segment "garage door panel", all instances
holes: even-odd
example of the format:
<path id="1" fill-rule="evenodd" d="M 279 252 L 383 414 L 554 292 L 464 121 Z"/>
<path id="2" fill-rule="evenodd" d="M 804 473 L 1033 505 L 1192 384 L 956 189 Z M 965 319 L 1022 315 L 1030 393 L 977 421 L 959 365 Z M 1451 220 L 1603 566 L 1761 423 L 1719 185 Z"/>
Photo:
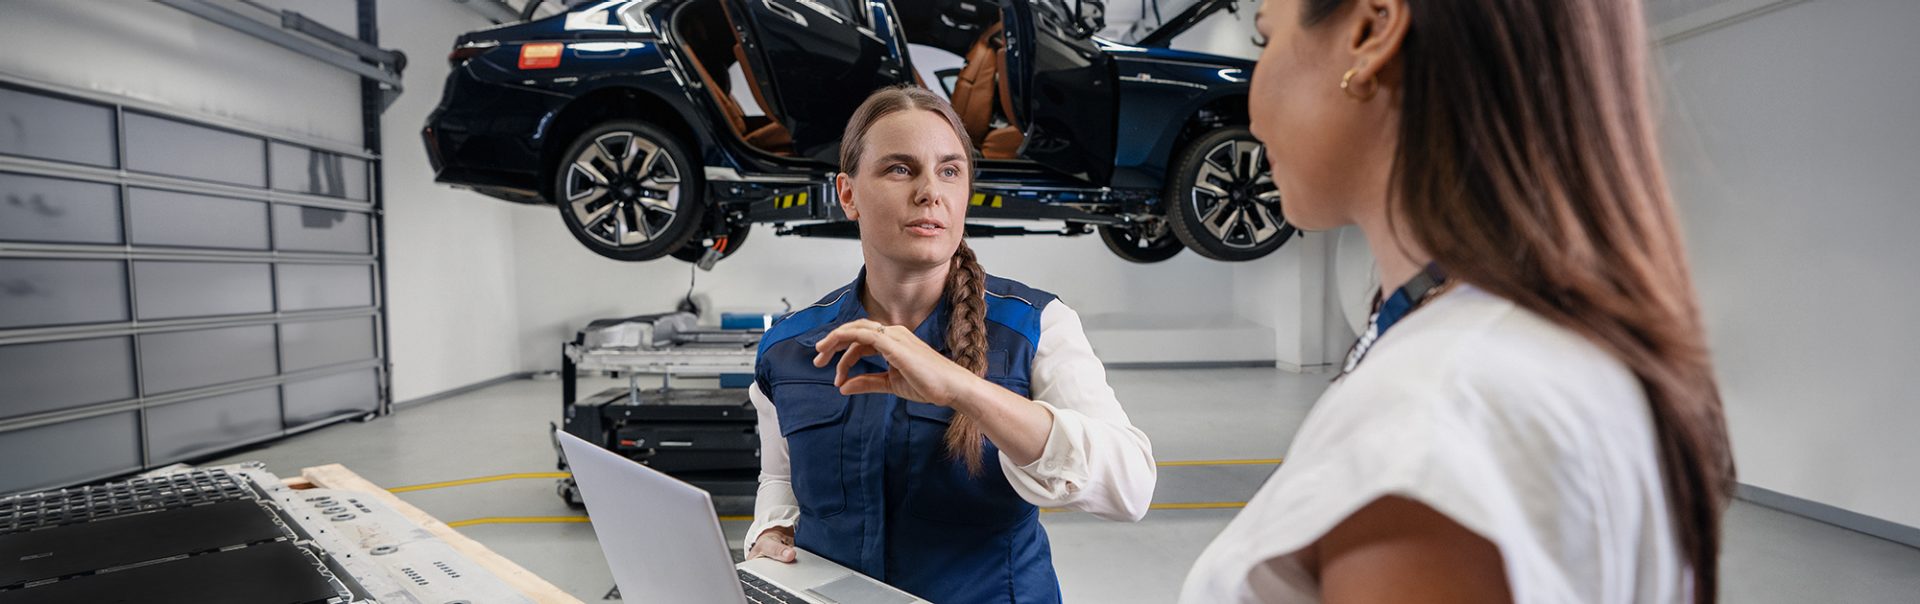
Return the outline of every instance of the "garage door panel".
<path id="1" fill-rule="evenodd" d="M 367 369 L 290 383 L 283 386 L 284 416 L 286 427 L 292 428 L 354 412 L 373 412 L 377 407 L 378 395 L 377 380 L 373 369 Z"/>
<path id="2" fill-rule="evenodd" d="M 258 201 L 133 187 L 128 193 L 131 239 L 134 244 L 215 248 L 264 250 L 269 248 L 267 203 Z"/>
<path id="3" fill-rule="evenodd" d="M 283 251 L 321 252 L 363 254 L 371 253 L 371 233 L 368 214 L 334 209 L 289 205 L 279 205 L 273 208 L 273 236 L 276 248 Z"/>
<path id="4" fill-rule="evenodd" d="M 294 322 L 281 325 L 280 352 L 284 371 L 291 372 L 350 362 L 376 358 L 374 318 L 369 316 L 325 321 Z"/>
<path id="5" fill-rule="evenodd" d="M 245 186 L 264 187 L 266 179 L 266 158 L 265 141 L 259 138 L 136 112 L 127 112 L 125 116 L 128 169 L 140 172 Z"/>
<path id="6" fill-rule="evenodd" d="M 0 85 L 0 122 L 9 125 L 10 136 L 0 136 L 0 154 L 12 155 L 102 167 L 115 167 L 116 149 L 114 130 L 114 111 L 108 107 L 29 92 Z"/>
<path id="7" fill-rule="evenodd" d="M 140 335 L 142 376 L 146 395 L 150 395 L 271 376 L 277 373 L 275 331 L 272 324 Z"/>
<path id="8" fill-rule="evenodd" d="M 125 412 L 30 428 L 8 433 L 0 441 L 0 459 L 6 459 L 8 471 L 0 473 L 0 493 L 66 484 L 116 473 L 129 472 L 141 467 L 139 423 L 134 412 Z"/>
<path id="9" fill-rule="evenodd" d="M 272 275 L 270 265 L 262 263 L 135 261 L 137 302 L 140 318 L 144 320 L 264 313 L 273 311 Z"/>
<path id="10" fill-rule="evenodd" d="M 0 329 L 57 326 L 126 321 L 129 317 L 126 302 L 127 281 L 125 264 L 117 260 L 82 260 L 19 258 L 0 258 Z"/>
<path id="11" fill-rule="evenodd" d="M 368 164 L 363 160 L 329 152 L 273 141 L 270 146 L 271 186 L 276 190 L 362 201 L 368 200 Z"/>
<path id="12" fill-rule="evenodd" d="M 114 337 L 8 345 L 0 347 L 0 419 L 64 410 L 92 404 L 131 399 L 136 396 L 133 347 L 131 337 Z M 74 368 L 85 368 L 85 379 L 74 379 Z"/>
<path id="13" fill-rule="evenodd" d="M 372 265 L 300 264 L 284 264 L 279 267 L 277 290 L 280 310 L 295 311 L 338 308 L 372 307 Z"/>
<path id="14" fill-rule="evenodd" d="M 0 240 L 43 243 L 116 244 L 122 241 L 118 187 L 112 184 L 7 173 L 0 173 Z"/>
<path id="15" fill-rule="evenodd" d="M 270 387 L 166 405 L 148 411 L 148 433 L 151 444 L 150 451 L 156 465 L 176 462 L 199 453 L 216 450 L 227 444 L 268 436 L 282 430 L 279 388 Z"/>

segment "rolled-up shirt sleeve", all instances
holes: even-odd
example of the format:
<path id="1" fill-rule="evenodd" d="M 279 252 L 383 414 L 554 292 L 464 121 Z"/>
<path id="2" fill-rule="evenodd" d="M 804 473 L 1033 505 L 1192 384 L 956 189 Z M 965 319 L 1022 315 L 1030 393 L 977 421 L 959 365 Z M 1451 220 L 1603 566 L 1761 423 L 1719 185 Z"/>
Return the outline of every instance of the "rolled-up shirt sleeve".
<path id="1" fill-rule="evenodd" d="M 1052 411 L 1053 424 L 1040 457 L 1028 465 L 1016 465 L 1003 451 L 999 456 L 1000 465 L 1015 491 L 1028 502 L 1038 506 L 1083 511 L 1112 520 L 1137 521 L 1146 514 L 1158 475 L 1149 438 L 1132 424 L 1105 378 L 1104 366 L 1095 355 L 1076 312 L 1057 299 L 1042 310 L 1040 343 L 1032 366 L 1031 399 Z M 763 472 L 761 487 L 763 495 L 768 486 Z"/>
<path id="2" fill-rule="evenodd" d="M 791 481 L 791 468 L 787 444 L 779 429 L 776 411 L 771 401 L 757 382 L 749 389 L 749 396 L 757 415 L 757 431 L 760 439 L 761 465 L 754 507 L 754 518 L 745 536 L 743 551 L 750 551 L 758 536 L 768 529 L 777 527 L 794 528 L 800 514 Z"/>

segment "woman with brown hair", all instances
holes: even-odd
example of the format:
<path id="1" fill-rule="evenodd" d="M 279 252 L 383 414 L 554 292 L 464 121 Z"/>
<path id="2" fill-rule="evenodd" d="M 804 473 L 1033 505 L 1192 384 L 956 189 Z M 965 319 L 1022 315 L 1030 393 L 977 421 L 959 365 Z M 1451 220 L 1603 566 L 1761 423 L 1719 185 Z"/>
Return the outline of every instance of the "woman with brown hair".
<path id="1" fill-rule="evenodd" d="M 1058 602 L 1060 597 L 1046 536 L 1038 520 L 1039 506 L 1077 509 L 1115 520 L 1136 521 L 1146 512 L 1157 475 L 1149 441 L 1122 411 L 1073 310 L 1046 292 L 984 273 L 962 238 L 974 167 L 963 125 L 947 102 L 923 89 L 903 87 L 877 91 L 856 110 L 843 138 L 837 191 L 842 210 L 857 223 L 865 265 L 857 279 L 776 323 L 763 337 L 751 397 L 758 412 L 763 463 L 747 554 L 794 562 L 796 546 L 935 602 Z"/>
<path id="2" fill-rule="evenodd" d="M 1197 561 L 1183 588 L 1184 602 L 1710 602 L 1716 598 L 1720 519 L 1734 483 L 1724 419 L 1654 132 L 1643 16 L 1635 0 L 1265 0 L 1256 23 L 1265 45 L 1252 78 L 1251 131 L 1265 143 L 1289 222 L 1310 230 L 1357 224 L 1373 250 L 1385 294 L 1339 377 L 1304 421 L 1282 466 Z"/>

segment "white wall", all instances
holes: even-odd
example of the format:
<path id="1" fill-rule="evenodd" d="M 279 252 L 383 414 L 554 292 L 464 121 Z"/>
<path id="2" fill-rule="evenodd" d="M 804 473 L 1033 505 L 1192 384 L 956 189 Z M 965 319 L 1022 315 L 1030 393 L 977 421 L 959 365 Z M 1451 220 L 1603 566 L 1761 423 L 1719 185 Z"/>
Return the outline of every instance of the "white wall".
<path id="1" fill-rule="evenodd" d="M 1336 248 L 1336 244 L 1343 231 L 1305 233 L 1269 257 L 1234 266 L 1235 277 L 1234 303 L 1238 314 L 1272 328 L 1278 366 L 1297 371 L 1325 371 L 1337 364 L 1353 339 L 1353 330 L 1348 326 L 1347 313 L 1366 311 L 1362 309 L 1343 308 L 1341 294 L 1335 289 L 1342 281 L 1334 271 L 1337 253 L 1353 254 L 1353 250 Z M 1346 264 L 1370 268 L 1371 258 L 1362 244 L 1358 260 L 1348 259 Z M 1362 288 L 1377 287 L 1377 281 L 1367 282 L 1363 275 Z M 1354 231 L 1349 237 L 1359 238 Z"/>
<path id="2" fill-rule="evenodd" d="M 1830 0 L 1798 4 L 1664 45 L 1664 77 L 1672 113 L 1667 125 L 1673 186 L 1686 223 L 1696 277 L 1704 303 L 1742 482 L 1911 526 L 1920 526 L 1920 411 L 1912 379 L 1920 354 L 1920 320 L 1914 319 L 1920 247 L 1911 233 L 1920 220 L 1920 41 L 1910 30 L 1920 22 L 1920 3 L 1904 0 Z"/>
<path id="3" fill-rule="evenodd" d="M 0 54 L 0 70 L 29 79 L 159 104 L 182 114 L 223 119 L 280 133 L 361 147 L 362 140 L 356 77 L 326 64 L 172 8 L 146 1 L 120 0 L 75 2 L 59 0 L 8 0 L 0 3 L 0 35 L 11 49 L 26 50 Z M 302 3 L 301 10 L 336 27 L 351 26 L 352 3 L 347 0 Z M 338 24 L 341 6 L 346 7 L 347 23 Z M 253 17 L 266 14 L 242 7 Z"/>
<path id="4" fill-rule="evenodd" d="M 439 98 L 449 69 L 444 58 L 458 34 L 492 25 L 471 11 L 440 0 L 387 0 L 378 3 L 381 47 L 401 49 L 411 59 L 403 75 L 404 92 L 382 117 L 390 337 L 394 400 L 400 402 L 521 371 L 517 341 L 518 321 L 513 205 L 435 183 L 418 133 Z"/>

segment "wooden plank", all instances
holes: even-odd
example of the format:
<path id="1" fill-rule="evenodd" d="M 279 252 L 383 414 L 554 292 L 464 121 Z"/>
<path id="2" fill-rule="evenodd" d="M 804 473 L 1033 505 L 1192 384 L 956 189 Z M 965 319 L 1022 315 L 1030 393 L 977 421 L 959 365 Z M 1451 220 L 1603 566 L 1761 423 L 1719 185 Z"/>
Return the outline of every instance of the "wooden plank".
<path id="1" fill-rule="evenodd" d="M 545 580 L 450 527 L 444 523 L 339 464 L 302 468 L 301 477 L 315 487 L 352 491 L 366 494 L 379 500 L 450 545 L 457 551 L 484 568 L 535 602 L 543 604 L 584 604 L 582 601 L 566 593 Z"/>

